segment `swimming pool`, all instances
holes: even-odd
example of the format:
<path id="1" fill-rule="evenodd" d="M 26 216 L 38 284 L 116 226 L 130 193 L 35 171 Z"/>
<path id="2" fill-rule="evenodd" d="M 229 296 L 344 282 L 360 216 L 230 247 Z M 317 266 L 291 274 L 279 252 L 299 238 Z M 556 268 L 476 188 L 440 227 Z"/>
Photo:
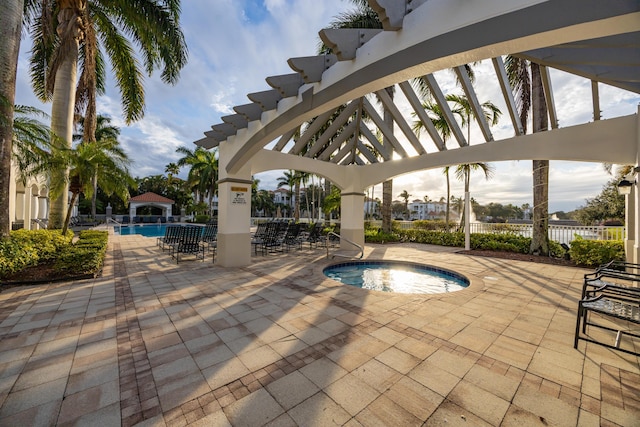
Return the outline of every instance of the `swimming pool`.
<path id="1" fill-rule="evenodd" d="M 425 293 L 429 294 L 453 292 L 467 288 L 470 282 L 465 276 L 448 270 L 415 263 L 396 261 L 356 261 L 336 264 L 326 267 L 322 272 L 328 277 L 341 283 L 366 289 L 386 292 L 403 293 Z"/>
<path id="2" fill-rule="evenodd" d="M 146 224 L 144 225 L 136 225 L 122 226 L 120 233 L 122 235 L 128 235 L 137 234 L 142 235 L 146 237 L 161 237 L 165 235 L 166 227 L 172 224 Z M 118 233 L 118 227 L 116 227 L 114 232 Z"/>

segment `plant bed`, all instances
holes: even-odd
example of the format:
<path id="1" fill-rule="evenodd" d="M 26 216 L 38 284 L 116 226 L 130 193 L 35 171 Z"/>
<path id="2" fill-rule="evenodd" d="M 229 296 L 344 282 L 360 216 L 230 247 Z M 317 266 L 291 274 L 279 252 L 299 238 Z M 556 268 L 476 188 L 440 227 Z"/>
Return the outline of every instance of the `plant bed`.
<path id="1" fill-rule="evenodd" d="M 84 279 L 98 277 L 102 271 L 95 273 L 75 274 L 65 271 L 58 271 L 53 263 L 45 263 L 34 266 L 30 266 L 18 272 L 8 276 L 0 281 L 1 289 L 6 289 L 13 286 L 51 283 L 60 281 Z"/>

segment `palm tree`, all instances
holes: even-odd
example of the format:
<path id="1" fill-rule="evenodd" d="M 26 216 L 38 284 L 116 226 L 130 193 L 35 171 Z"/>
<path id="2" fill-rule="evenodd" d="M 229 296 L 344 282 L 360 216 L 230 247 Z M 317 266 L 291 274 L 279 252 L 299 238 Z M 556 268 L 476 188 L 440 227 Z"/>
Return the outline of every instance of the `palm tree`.
<path id="1" fill-rule="evenodd" d="M 406 191 L 408 190 L 403 190 L 403 191 L 398 197 L 402 198 L 404 201 L 404 212 L 405 218 L 406 218 L 408 211 L 408 206 L 409 198 L 413 196 Z"/>
<path id="2" fill-rule="evenodd" d="M 91 142 L 96 142 L 98 148 L 102 149 L 108 156 L 118 159 L 123 164 L 130 166 L 131 162 L 128 156 L 120 146 L 118 139 L 120 134 L 120 130 L 117 126 L 111 125 L 111 119 L 103 115 L 97 115 L 97 123 L 95 131 L 95 136 Z M 94 219 L 97 213 L 96 208 L 96 201 L 98 186 L 98 176 L 101 172 L 96 169 L 96 174 L 92 180 L 93 188 L 91 203 L 91 214 Z M 84 131 L 84 120 L 81 120 L 80 127 L 83 132 L 79 135 L 74 135 L 74 140 L 81 140 L 86 134 Z"/>
<path id="3" fill-rule="evenodd" d="M 514 91 L 518 100 L 520 119 L 524 132 L 526 132 L 529 113 L 532 112 L 532 125 L 534 133 L 548 130 L 548 112 L 542 84 L 539 65 L 514 56 L 507 56 L 505 64 L 510 84 Z M 549 255 L 548 216 L 548 182 L 549 160 L 532 160 L 533 176 L 533 226 L 530 253 L 544 255 Z"/>
<path id="4" fill-rule="evenodd" d="M 169 186 L 172 182 L 174 176 L 177 175 L 180 171 L 180 167 L 175 163 L 171 162 L 165 166 L 165 173 L 167 173 L 168 174 L 167 179 Z"/>
<path id="5" fill-rule="evenodd" d="M 427 112 L 434 126 L 439 133 L 444 143 L 451 137 L 452 132 L 446 119 L 444 113 L 438 104 L 434 102 L 424 102 L 423 107 Z M 447 194 L 446 199 L 447 204 L 445 218 L 445 225 L 446 231 L 449 231 L 450 207 L 451 194 L 450 193 L 450 188 L 449 165 L 442 169 L 446 179 Z M 419 136 L 425 124 L 419 119 L 418 121 L 414 122 L 413 129 L 417 136 Z M 452 109 L 452 113 L 459 115 L 464 121 L 464 111 L 458 106 Z"/>
<path id="6" fill-rule="evenodd" d="M 217 193 L 218 167 L 217 150 L 195 149 L 196 157 L 190 164 L 191 168 L 188 174 L 188 180 L 194 183 L 199 192 L 207 196 L 209 203 L 209 215 L 214 216 L 213 204 L 213 200 Z"/>
<path id="7" fill-rule="evenodd" d="M 179 72 L 186 62 L 186 45 L 179 24 L 180 0 L 142 0 L 135 2 L 124 0 L 69 0 L 49 1 L 25 0 L 25 20 L 30 27 L 33 41 L 30 71 L 35 94 L 43 101 L 52 100 L 52 131 L 66 142 L 67 149 L 71 146 L 74 110 L 80 114 L 84 108 L 84 141 L 93 142 L 97 124 L 96 97 L 105 92 L 106 76 L 105 53 L 109 57 L 121 95 L 125 118 L 128 124 L 143 117 L 144 105 L 143 72 L 134 52 L 141 52 L 143 69 L 150 75 L 155 68 L 162 68 L 161 79 L 167 83 L 173 84 L 178 80 Z M 67 208 L 66 191 L 61 191 L 58 198 L 51 204 L 50 225 L 58 228 Z M 60 170 L 53 178 L 59 182 L 68 182 L 68 170 Z M 80 65 L 80 76 L 77 80 L 78 64 Z"/>
<path id="8" fill-rule="evenodd" d="M 256 215 L 258 211 L 264 212 L 265 216 L 271 216 L 271 214 L 275 208 L 275 205 L 272 197 L 268 190 L 260 189 L 253 195 L 252 200 L 252 204 Z"/>
<path id="9" fill-rule="evenodd" d="M 479 170 L 483 172 L 487 180 L 491 178 L 495 169 L 490 164 L 486 163 L 473 163 L 471 164 L 462 164 L 457 166 L 455 173 L 457 179 L 464 182 L 465 198 L 468 193 L 469 195 L 470 180 L 470 176 L 471 172 Z M 463 207 L 460 225 L 462 227 L 465 221 L 465 216 L 471 213 L 467 213 L 463 205 Z"/>
<path id="10" fill-rule="evenodd" d="M 471 119 L 475 114 L 468 99 L 465 95 L 459 95 L 451 94 L 447 96 L 447 101 L 453 102 L 456 107 L 455 110 L 458 111 L 462 118 L 462 125 L 467 127 L 467 142 L 471 145 Z M 469 184 L 471 171 L 481 169 L 484 173 L 486 179 L 489 179 L 493 173 L 493 167 L 485 163 L 468 164 L 458 165 L 456 169 L 456 178 L 464 181 L 465 189 L 465 199 L 469 194 Z M 501 112 L 496 105 L 488 101 L 481 104 L 482 112 L 486 121 L 492 126 L 498 123 Z M 461 221 L 461 227 L 465 222 L 465 215 L 471 215 L 464 209 Z M 465 229 L 467 236 L 469 230 Z"/>
<path id="11" fill-rule="evenodd" d="M 0 240 L 9 237 L 10 227 L 9 202 L 10 192 L 12 145 L 13 141 L 14 109 L 17 67 L 21 37 L 21 31 L 23 11 L 23 0 L 9 0 L 3 2 L 0 18 L 0 65 Z"/>
<path id="12" fill-rule="evenodd" d="M 218 166 L 215 156 L 215 151 L 209 151 L 201 147 L 197 147 L 194 151 L 182 146 L 176 149 L 177 153 L 183 154 L 183 157 L 179 159 L 176 163 L 178 167 L 190 166 L 190 170 L 188 174 L 187 181 L 189 186 L 197 195 L 198 202 L 202 202 L 204 197 L 208 192 L 212 194 L 210 198 L 210 207 L 213 195 L 217 193 L 214 180 L 217 180 Z M 204 169 L 206 176 L 199 175 L 198 169 Z"/>
<path id="13" fill-rule="evenodd" d="M 49 154 L 50 150 L 50 144 L 52 136 L 48 127 L 37 120 L 37 117 L 48 118 L 47 114 L 36 108 L 16 105 L 14 110 L 13 131 L 13 160 L 16 165 L 20 179 L 25 185 L 29 176 L 29 172 L 34 166 L 43 162 Z"/>
<path id="14" fill-rule="evenodd" d="M 277 183 L 277 187 L 290 187 L 288 192 L 289 196 L 289 209 L 292 210 L 293 208 L 292 204 L 293 194 L 293 190 L 296 184 L 297 179 L 296 175 L 296 171 L 292 170 L 284 171 L 282 176 L 278 178 Z"/>
<path id="15" fill-rule="evenodd" d="M 53 144 L 59 145 L 52 149 L 51 155 L 46 157 L 44 161 L 29 170 L 29 174 L 50 173 L 64 168 L 69 170 L 69 182 L 63 182 L 51 180 L 50 194 L 55 198 L 61 191 L 69 191 L 73 194 L 69 205 L 74 205 L 81 192 L 87 197 L 92 197 L 94 190 L 93 183 L 97 175 L 97 183 L 106 195 L 117 194 L 125 203 L 129 198 L 129 187 L 135 186 L 135 180 L 129 175 L 128 160 L 113 156 L 99 142 L 82 142 L 75 148 L 66 148 L 66 142 L 55 138 Z M 72 209 L 68 209 L 62 228 L 63 235 L 67 231 Z"/>

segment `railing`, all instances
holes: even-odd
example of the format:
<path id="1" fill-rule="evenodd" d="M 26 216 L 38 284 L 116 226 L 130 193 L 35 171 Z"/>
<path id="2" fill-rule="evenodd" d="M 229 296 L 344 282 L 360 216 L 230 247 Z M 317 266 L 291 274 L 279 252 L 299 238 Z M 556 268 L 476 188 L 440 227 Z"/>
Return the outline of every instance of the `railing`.
<path id="1" fill-rule="evenodd" d="M 35 218 L 31 219 L 32 224 L 33 223 L 38 224 L 41 229 L 47 229 L 48 227 L 47 222 L 46 222 L 43 220 L 38 218 Z"/>
<path id="2" fill-rule="evenodd" d="M 549 238 L 560 243 L 570 244 L 578 236 L 584 239 L 593 240 L 622 240 L 625 236 L 625 227 L 619 226 L 580 226 L 558 225 L 549 225 Z M 512 224 L 472 223 L 469 230 L 473 233 L 490 233 L 495 234 L 512 233 L 521 235 L 527 237 L 531 237 L 533 228 L 532 224 Z"/>
<path id="3" fill-rule="evenodd" d="M 119 228 L 119 234 L 123 234 L 121 232 L 122 228 L 122 224 L 116 220 L 115 220 L 111 218 L 106 218 L 106 222 L 107 226 L 111 223 L 115 224 L 114 225 L 114 233 L 115 231 L 115 227 L 118 226 Z"/>
<path id="4" fill-rule="evenodd" d="M 625 227 L 621 226 L 582 226 L 560 225 L 549 224 L 549 239 L 562 243 L 568 244 L 574 240 L 578 236 L 584 239 L 595 240 L 620 240 L 624 239 L 626 232 Z M 470 225 L 470 233 L 498 234 L 513 233 L 528 237 L 532 237 L 532 224 L 489 223 L 472 222 Z M 415 228 L 415 223 L 411 221 L 394 221 L 394 225 L 403 230 L 406 230 Z M 368 221 L 374 227 L 381 227 L 381 220 Z M 457 227 L 458 223 L 450 222 L 451 227 Z"/>
<path id="5" fill-rule="evenodd" d="M 341 241 L 343 240 L 348 243 L 358 248 L 359 252 L 359 256 L 354 257 L 360 259 L 364 256 L 364 247 L 350 240 L 340 236 L 339 234 L 330 231 L 327 235 L 326 249 L 327 251 L 327 258 L 329 258 L 329 247 L 328 240 L 330 236 L 338 237 Z M 352 256 L 348 255 L 342 253 L 334 252 L 331 257 L 333 258 L 337 256 L 347 258 L 352 258 Z"/>

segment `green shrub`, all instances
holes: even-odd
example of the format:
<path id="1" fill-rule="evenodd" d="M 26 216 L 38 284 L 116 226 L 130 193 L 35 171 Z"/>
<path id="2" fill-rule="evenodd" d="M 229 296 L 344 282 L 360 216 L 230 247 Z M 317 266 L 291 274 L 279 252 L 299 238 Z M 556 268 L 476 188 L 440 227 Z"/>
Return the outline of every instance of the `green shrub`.
<path id="1" fill-rule="evenodd" d="M 200 215 L 196 215 L 194 221 L 196 223 L 206 224 L 209 220 L 210 219 L 209 215 L 205 215 L 201 214 Z"/>
<path id="2" fill-rule="evenodd" d="M 621 240 L 613 241 L 587 240 L 577 236 L 570 246 L 570 255 L 572 260 L 577 264 L 592 267 L 606 263 L 612 260 L 625 260 L 624 247 L 624 242 Z"/>
<path id="3" fill-rule="evenodd" d="M 413 228 L 418 229 L 434 230 L 438 230 L 442 231 L 446 230 L 446 222 L 443 220 L 417 220 L 412 223 Z M 449 221 L 449 229 L 456 225 Z"/>
<path id="4" fill-rule="evenodd" d="M 65 236 L 62 235 L 61 230 L 22 230 L 11 231 L 11 239 L 21 245 L 32 245 L 38 253 L 38 262 L 46 262 L 55 259 L 71 242 L 74 234 L 69 230 Z"/>
<path id="5" fill-rule="evenodd" d="M 365 230 L 365 241 L 371 243 L 376 243 L 395 242 L 399 241 L 399 236 L 394 233 L 386 233 L 377 229 Z"/>
<path id="6" fill-rule="evenodd" d="M 7 239 L 0 239 L 0 279 L 22 270 L 27 267 L 38 263 L 38 252 L 34 246 L 29 242 L 24 241 L 20 242 L 12 238 Z"/>
<path id="7" fill-rule="evenodd" d="M 59 256 L 55 263 L 55 267 L 56 271 L 73 273 L 75 275 L 95 275 L 101 270 L 106 252 L 108 241 L 108 233 L 104 231 L 85 230 L 80 233 L 78 241 L 72 245 Z"/>

